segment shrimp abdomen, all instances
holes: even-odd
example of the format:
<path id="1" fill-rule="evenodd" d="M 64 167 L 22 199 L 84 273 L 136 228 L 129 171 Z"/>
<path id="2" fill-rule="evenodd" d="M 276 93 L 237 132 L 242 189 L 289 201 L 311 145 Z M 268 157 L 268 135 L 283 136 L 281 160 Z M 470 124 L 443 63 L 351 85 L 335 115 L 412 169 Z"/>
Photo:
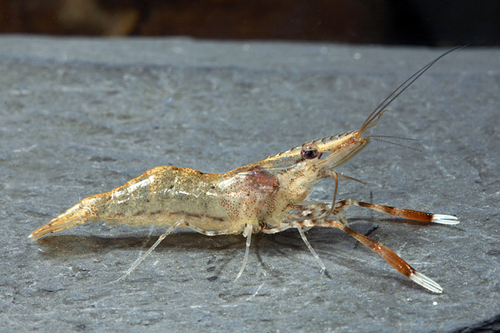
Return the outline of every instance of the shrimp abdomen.
<path id="1" fill-rule="evenodd" d="M 92 221 L 103 221 L 109 224 L 124 224 L 132 226 L 154 225 L 163 226 L 169 226 L 181 219 L 189 219 L 193 226 L 202 225 L 209 225 L 212 231 L 231 229 L 231 223 L 226 212 L 220 204 L 217 190 L 218 174 L 204 173 L 193 169 L 170 166 L 163 166 L 151 169 L 123 185 L 108 192 L 94 195 L 84 199 L 43 226 L 34 231 L 28 238 L 36 240 L 46 235 L 55 233 Z"/>

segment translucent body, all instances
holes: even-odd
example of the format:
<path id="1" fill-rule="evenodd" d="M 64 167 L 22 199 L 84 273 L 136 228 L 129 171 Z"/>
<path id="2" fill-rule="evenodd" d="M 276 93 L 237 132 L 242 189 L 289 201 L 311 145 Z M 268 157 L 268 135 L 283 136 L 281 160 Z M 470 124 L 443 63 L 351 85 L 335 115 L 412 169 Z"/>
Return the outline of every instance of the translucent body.
<path id="1" fill-rule="evenodd" d="M 381 244 L 348 228 L 343 212 L 353 205 L 371 209 L 391 215 L 419 221 L 446 224 L 460 223 L 454 216 L 429 213 L 350 200 L 336 201 L 338 177 L 349 178 L 335 172 L 334 168 L 344 163 L 364 148 L 372 138 L 362 135 L 366 130 L 375 126 L 385 111 L 384 108 L 446 53 L 422 68 L 400 86 L 370 114 L 358 131 L 348 132 L 310 141 L 255 163 L 241 167 L 223 174 L 205 173 L 196 170 L 171 166 L 156 167 L 133 179 L 123 185 L 108 192 L 88 197 L 33 232 L 29 237 L 35 239 L 92 221 L 104 221 L 111 224 L 144 225 L 155 225 L 167 227 L 166 231 L 147 253 L 129 271 L 133 270 L 165 237 L 178 227 L 187 227 L 209 236 L 241 233 L 247 238 L 245 255 L 238 278 L 246 265 L 252 232 L 275 233 L 291 228 L 295 228 L 324 271 L 325 267 L 305 236 L 303 229 L 314 227 L 337 228 L 347 233 L 378 254 L 401 273 L 431 291 L 439 293 L 443 290 L 438 284 L 417 271 L 392 251 Z M 332 204 L 319 203 L 303 204 L 316 182 L 333 176 L 335 183 Z"/>

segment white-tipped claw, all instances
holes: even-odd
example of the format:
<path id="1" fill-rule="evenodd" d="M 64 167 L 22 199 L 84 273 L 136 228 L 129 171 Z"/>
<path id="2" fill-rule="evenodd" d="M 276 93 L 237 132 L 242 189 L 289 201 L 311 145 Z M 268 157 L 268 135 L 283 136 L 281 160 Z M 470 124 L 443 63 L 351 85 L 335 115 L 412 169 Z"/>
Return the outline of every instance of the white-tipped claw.
<path id="1" fill-rule="evenodd" d="M 437 214 L 433 214 L 431 222 L 436 223 L 442 224 L 451 225 L 459 224 L 460 222 L 457 218 L 457 217 L 450 215 Z"/>
<path id="2" fill-rule="evenodd" d="M 409 278 L 416 283 L 431 291 L 435 293 L 442 293 L 443 291 L 442 287 L 437 283 L 431 279 L 420 273 L 418 272 L 414 272 L 416 273 L 411 274 Z"/>

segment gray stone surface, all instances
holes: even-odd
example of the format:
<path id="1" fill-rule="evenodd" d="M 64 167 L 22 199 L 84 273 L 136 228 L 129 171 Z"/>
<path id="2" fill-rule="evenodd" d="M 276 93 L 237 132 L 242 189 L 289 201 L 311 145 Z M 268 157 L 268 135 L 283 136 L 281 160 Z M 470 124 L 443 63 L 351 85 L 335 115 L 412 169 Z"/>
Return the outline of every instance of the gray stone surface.
<path id="1" fill-rule="evenodd" d="M 242 278 L 234 282 L 245 249 L 242 236 L 208 237 L 183 230 L 168 237 L 128 278 L 116 281 L 162 232 L 161 228 L 110 227 L 99 223 L 81 226 L 31 244 L 26 235 L 84 197 L 113 189 L 154 166 L 169 164 L 220 173 L 316 138 L 358 128 L 370 111 L 404 79 L 444 51 L 424 48 L 372 47 L 306 43 L 209 42 L 184 39 L 61 39 L 7 36 L 0 37 L 0 219 L 1 223 L 0 318 L 3 330 L 65 331 L 70 330 L 138 331 L 143 329 L 176 331 L 200 329 L 211 331 L 465 331 L 476 328 L 500 327 L 499 155 L 500 49 L 466 49 L 451 54 L 437 64 L 395 102 L 372 134 L 417 138 L 418 142 L 390 139 L 422 150 L 413 150 L 375 142 L 338 171 L 368 182 L 367 186 L 341 179 L 339 196 L 459 216 L 462 223 L 455 227 L 408 222 L 354 208 L 347 213 L 352 227 L 384 243 L 444 288 L 444 294 L 434 295 L 403 277 L 377 256 L 338 230 L 312 229 L 307 237 L 327 265 L 328 275 L 323 276 L 296 231 L 254 237 L 249 262 Z M 316 197 L 327 201 L 333 192 L 331 183 L 319 184 Z"/>

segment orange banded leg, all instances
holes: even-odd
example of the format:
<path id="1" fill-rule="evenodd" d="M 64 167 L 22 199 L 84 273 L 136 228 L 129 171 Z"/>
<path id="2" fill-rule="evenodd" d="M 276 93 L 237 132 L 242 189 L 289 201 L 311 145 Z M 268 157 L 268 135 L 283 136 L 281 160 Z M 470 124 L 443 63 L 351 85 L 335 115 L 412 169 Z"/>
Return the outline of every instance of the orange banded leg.
<path id="1" fill-rule="evenodd" d="M 340 211 L 346 210 L 350 206 L 356 206 L 368 208 L 374 210 L 390 215 L 418 221 L 429 222 L 450 225 L 458 224 L 460 221 L 456 217 L 451 215 L 437 214 L 428 213 L 420 211 L 409 209 L 400 208 L 369 203 L 362 202 L 350 199 L 348 199 L 336 203 L 334 211 L 334 215 L 340 208 Z"/>
<path id="2" fill-rule="evenodd" d="M 332 211 L 332 215 L 337 215 L 347 210 L 351 206 L 357 206 L 372 209 L 389 215 L 413 220 L 450 225 L 461 223 L 454 215 L 435 214 L 414 210 L 394 207 L 362 202 L 351 199 L 347 199 L 342 201 L 336 202 L 335 207 Z M 316 204 L 306 205 L 298 205 L 293 209 L 299 211 L 290 215 L 295 220 L 303 220 L 306 218 L 317 218 L 327 211 L 331 210 L 331 204 L 317 203 Z"/>
<path id="3" fill-rule="evenodd" d="M 380 243 L 370 238 L 347 227 L 343 224 L 341 222 L 329 220 L 307 220 L 298 223 L 303 227 L 322 227 L 337 228 L 347 233 L 364 245 L 381 256 L 386 261 L 401 273 L 416 283 L 433 292 L 438 293 L 442 293 L 443 290 L 439 284 L 422 274 L 418 272 L 394 252 Z"/>

